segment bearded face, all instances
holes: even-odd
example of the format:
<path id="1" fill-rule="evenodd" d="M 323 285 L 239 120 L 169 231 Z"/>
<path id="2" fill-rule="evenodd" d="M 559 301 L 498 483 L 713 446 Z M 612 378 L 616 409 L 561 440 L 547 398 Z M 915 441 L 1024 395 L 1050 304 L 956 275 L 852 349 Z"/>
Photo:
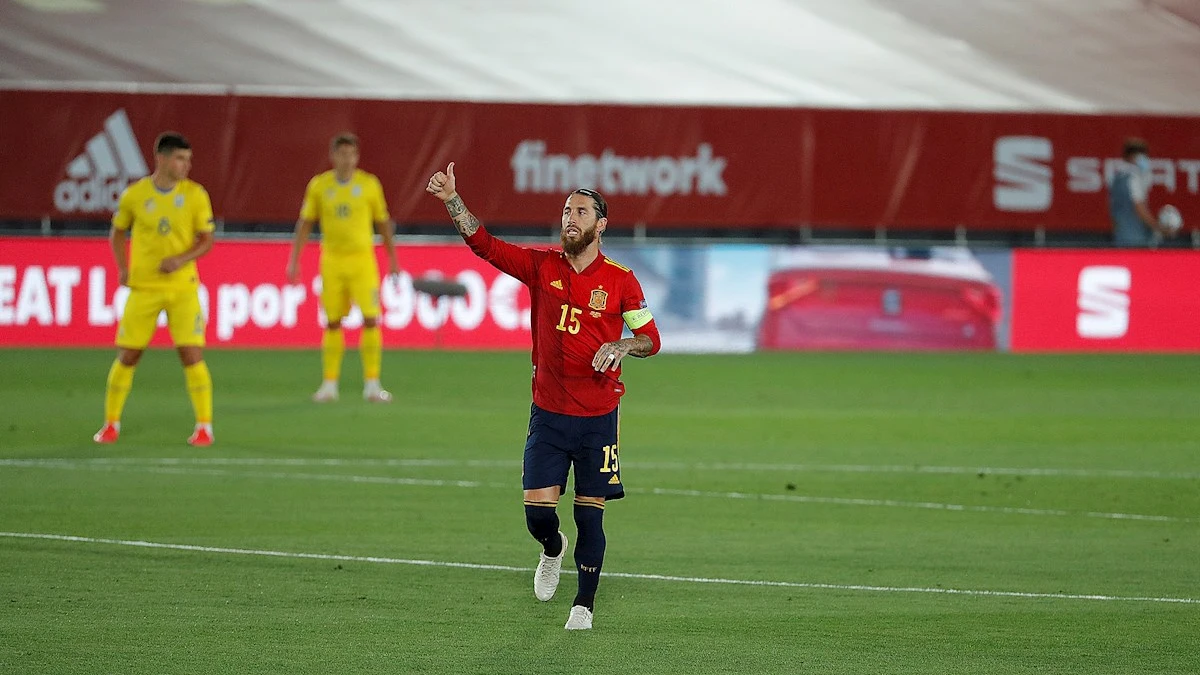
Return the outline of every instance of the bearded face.
<path id="1" fill-rule="evenodd" d="M 574 257 L 583 253 L 595 241 L 602 230 L 601 221 L 597 216 L 593 199 L 587 196 L 573 193 L 568 199 L 563 210 L 560 238 L 563 250 L 568 256 Z"/>
<path id="2" fill-rule="evenodd" d="M 596 240 L 597 232 L 595 225 L 593 223 L 590 227 L 582 226 L 569 226 L 563 228 L 560 236 L 563 250 L 567 255 L 572 257 L 577 256 L 585 251 L 589 245 Z"/>

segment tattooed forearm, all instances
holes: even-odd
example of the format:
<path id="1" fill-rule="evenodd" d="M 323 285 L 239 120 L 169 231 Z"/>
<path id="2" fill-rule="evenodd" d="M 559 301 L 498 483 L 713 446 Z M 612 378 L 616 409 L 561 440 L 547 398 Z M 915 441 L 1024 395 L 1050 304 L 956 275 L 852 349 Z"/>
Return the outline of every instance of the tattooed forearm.
<path id="1" fill-rule="evenodd" d="M 448 212 L 452 218 L 460 234 L 464 237 L 468 237 L 474 234 L 480 228 L 480 221 L 466 208 L 462 198 L 456 195 L 445 203 Z"/>
<path id="2" fill-rule="evenodd" d="M 476 233 L 480 226 L 480 221 L 472 214 L 468 211 L 462 216 L 455 219 L 456 226 L 460 234 L 464 237 L 469 237 Z"/>
<path id="3" fill-rule="evenodd" d="M 453 222 L 458 226 L 458 234 L 462 234 L 465 238 L 479 231 L 479 219 L 467 210 L 467 216 L 462 219 L 458 219 Z"/>
<path id="4" fill-rule="evenodd" d="M 634 337 L 621 340 L 628 345 L 628 354 L 637 357 L 647 357 L 653 350 L 653 343 L 650 337 L 646 335 L 635 335 Z"/>

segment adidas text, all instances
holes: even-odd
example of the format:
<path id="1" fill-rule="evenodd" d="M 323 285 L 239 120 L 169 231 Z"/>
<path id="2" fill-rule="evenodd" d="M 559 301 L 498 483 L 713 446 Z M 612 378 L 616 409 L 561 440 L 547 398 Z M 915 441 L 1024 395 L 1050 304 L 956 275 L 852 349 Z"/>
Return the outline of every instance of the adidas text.
<path id="1" fill-rule="evenodd" d="M 81 181 L 64 180 L 57 185 L 54 194 L 54 205 L 57 210 L 64 213 L 80 212 L 89 213 L 115 211 L 121 194 L 131 181 L 127 178 L 118 178 L 107 181 L 97 177 Z"/>

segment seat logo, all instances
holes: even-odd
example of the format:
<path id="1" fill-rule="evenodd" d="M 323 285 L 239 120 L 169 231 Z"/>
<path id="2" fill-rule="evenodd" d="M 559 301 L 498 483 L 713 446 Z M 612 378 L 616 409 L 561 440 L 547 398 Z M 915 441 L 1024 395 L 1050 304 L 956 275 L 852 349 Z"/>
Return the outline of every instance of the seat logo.
<path id="1" fill-rule="evenodd" d="M 1013 212 L 1041 212 L 1049 209 L 1053 200 L 1052 168 L 1049 163 L 1053 158 L 1053 144 L 1048 138 L 1033 136 L 1006 136 L 996 139 L 994 146 L 994 175 L 995 183 L 993 195 L 994 206 L 998 211 Z"/>
<path id="2" fill-rule="evenodd" d="M 1132 274 L 1128 268 L 1121 266 L 1090 266 L 1082 269 L 1078 279 L 1078 314 L 1076 320 L 1076 329 L 1079 337 L 1087 339 L 1112 339 L 1124 337 L 1128 333 L 1130 301 L 1129 292 L 1132 285 Z"/>

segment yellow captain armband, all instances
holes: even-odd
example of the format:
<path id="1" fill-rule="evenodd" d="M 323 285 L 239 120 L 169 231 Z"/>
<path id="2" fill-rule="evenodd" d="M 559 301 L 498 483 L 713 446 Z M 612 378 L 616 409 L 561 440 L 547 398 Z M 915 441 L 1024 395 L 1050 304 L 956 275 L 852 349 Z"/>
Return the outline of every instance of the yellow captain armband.
<path id="1" fill-rule="evenodd" d="M 654 319 L 649 308 L 641 308 L 639 309 L 627 311 L 622 313 L 622 318 L 629 329 L 634 330 L 644 326 Z"/>

